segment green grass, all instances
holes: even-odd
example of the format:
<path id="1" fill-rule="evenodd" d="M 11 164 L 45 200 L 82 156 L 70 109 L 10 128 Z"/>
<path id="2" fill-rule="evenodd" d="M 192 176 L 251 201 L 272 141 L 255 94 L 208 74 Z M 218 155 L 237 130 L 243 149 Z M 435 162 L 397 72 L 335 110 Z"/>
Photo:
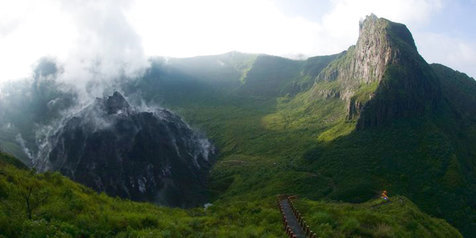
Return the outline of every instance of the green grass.
<path id="1" fill-rule="evenodd" d="M 319 202 L 305 199 L 298 199 L 294 201 L 295 206 L 301 213 L 307 223 L 319 237 L 327 238 L 342 237 L 450 237 L 462 237 L 458 231 L 443 220 L 431 217 L 422 212 L 410 201 L 406 198 L 401 196 L 390 197 L 389 202 L 379 198 L 360 204 Z"/>
<path id="2" fill-rule="evenodd" d="M 357 91 L 352 98 L 355 101 L 357 101 L 363 104 L 370 100 L 375 91 L 376 91 L 379 84 L 379 82 L 373 82 L 369 84 L 363 84 Z"/>
<path id="3" fill-rule="evenodd" d="M 279 211 L 274 206 L 273 199 L 262 199 L 255 202 L 235 200 L 226 203 L 217 202 L 207 209 L 199 208 L 186 210 L 163 207 L 145 203 L 134 202 L 117 198 L 112 198 L 102 193 L 98 194 L 90 189 L 69 180 L 58 173 L 49 173 L 38 174 L 33 171 L 18 168 L 5 162 L 13 158 L 0 153 L 0 237 L 174 237 L 282 237 Z M 30 210 L 27 205 L 27 196 L 30 206 Z"/>
<path id="4" fill-rule="evenodd" d="M 0 154 L 0 237 L 284 237 L 280 214 L 276 205 L 275 196 L 264 197 L 253 199 L 236 196 L 216 201 L 209 208 L 180 209 L 170 208 L 109 197 L 103 193 L 99 194 L 56 173 L 50 172 L 39 174 L 27 169 L 9 164 L 15 159 L 5 154 Z M 393 198 L 395 205 L 373 209 L 375 201 L 365 203 L 360 205 L 299 200 L 297 205 L 313 228 L 324 237 L 343 237 L 348 234 L 371 234 L 375 237 L 385 237 L 389 234 L 415 234 L 419 235 L 436 234 L 440 237 L 460 237 L 459 233 L 444 221 L 432 218 L 420 212 L 413 204 L 403 197 Z M 242 158 L 238 157 L 228 161 L 227 166 L 231 167 L 239 165 Z M 262 168 L 260 172 L 265 175 L 267 168 Z M 260 158 L 254 158 L 255 162 L 261 162 Z M 258 166 L 244 165 L 252 169 Z M 291 175 L 284 180 L 293 180 Z M 243 176 L 235 179 L 248 179 Z M 253 161 L 251 157 L 245 161 Z"/>
<path id="5" fill-rule="evenodd" d="M 349 134 L 353 131 L 355 130 L 355 122 L 351 122 L 344 120 L 343 120 L 335 126 L 324 132 L 319 135 L 318 140 L 320 142 L 330 142 L 338 138 L 339 137 L 345 136 Z"/>
<path id="6" fill-rule="evenodd" d="M 467 174 L 474 166 L 468 156 L 475 144 L 459 136 L 465 134 L 464 129 L 455 132 L 456 125 L 454 116 L 447 113 L 452 109 L 442 108 L 440 112 L 419 114 L 415 117 L 408 116 L 388 118 L 389 123 L 365 130 L 355 130 L 356 120 L 346 120 L 348 104 L 335 95 L 346 85 L 336 80 L 318 80 L 310 90 L 304 90 L 296 94 L 270 94 L 256 95 L 252 92 L 235 88 L 219 93 L 196 87 L 187 92 L 185 97 L 179 99 L 157 93 L 156 101 L 178 113 L 195 128 L 205 132 L 219 150 L 219 156 L 210 173 L 210 185 L 212 200 L 226 202 L 236 200 L 255 201 L 281 193 L 298 194 L 307 198 L 319 200 L 324 199 L 364 202 L 371 198 L 384 187 L 393 193 L 407 196 L 426 212 L 438 217 L 444 217 L 468 234 L 474 229 L 471 221 L 474 208 L 464 206 L 471 203 L 470 198 L 475 196 L 473 190 L 461 191 L 464 187 L 471 188 L 472 177 Z M 398 83 L 399 67 L 394 67 L 395 72 L 385 79 L 387 90 L 398 90 L 389 94 L 381 103 L 395 103 L 393 96 L 405 97 L 407 92 L 391 85 Z M 362 103 L 367 102 L 377 89 L 378 83 L 351 85 L 355 90 L 354 99 Z M 344 55 L 329 65 L 328 71 L 337 64 L 347 64 L 348 56 Z M 458 163 L 449 167 L 452 155 L 456 156 Z M 457 184 L 461 187 L 449 188 L 448 184 Z M 402 75 L 407 74 L 409 69 L 403 71 Z M 289 80 L 300 82 L 298 78 Z"/>
<path id="7" fill-rule="evenodd" d="M 341 100 L 338 94 L 348 87 L 355 90 L 353 101 L 367 102 L 380 85 L 333 80 L 335 69 L 348 67 L 355 48 L 351 47 L 346 53 L 325 59 L 313 58 L 309 60 L 321 64 L 315 67 L 308 62 L 287 60 L 278 57 L 242 55 L 209 56 L 200 64 L 201 58 L 190 59 L 192 65 L 178 59 L 168 68 L 158 63 L 142 78 L 123 88 L 129 96 L 139 91 L 146 102 L 169 108 L 180 115 L 194 128 L 204 133 L 217 146 L 219 154 L 210 173 L 210 200 L 214 205 L 205 211 L 201 208 L 185 210 L 160 207 L 149 204 L 131 202 L 98 194 L 55 173 L 38 174 L 3 164 L 0 167 L 1 196 L 0 233 L 7 237 L 77 236 L 168 237 L 282 237 L 279 213 L 274 204 L 275 194 L 296 194 L 319 202 L 303 200 L 304 209 L 308 210 L 313 230 L 323 230 L 322 236 L 338 237 L 354 235 L 379 237 L 394 236 L 426 236 L 444 229 L 455 234 L 450 226 L 444 222 L 425 215 L 403 197 L 395 198 L 404 203 L 393 203 L 372 210 L 375 201 L 365 202 L 375 197 L 384 188 L 395 194 L 404 195 L 413 201 L 425 212 L 438 217 L 443 217 L 467 234 L 474 232 L 474 207 L 476 167 L 474 145 L 476 128 L 470 120 L 471 113 L 461 118 L 452 110 L 471 111 L 471 90 L 464 90 L 465 95 L 455 99 L 450 96 L 462 90 L 458 87 L 451 88 L 446 103 L 434 114 L 428 113 L 413 117 L 388 118 L 390 123 L 355 131 L 357 121 L 347 119 L 348 102 Z M 32 219 L 28 219 L 21 196 L 29 184 L 36 184 L 38 199 L 47 194 L 49 198 L 32 210 Z M 386 82 L 389 90 L 398 90 L 380 102 L 384 105 L 398 97 L 406 97 L 408 92 L 392 85 L 398 85 L 398 78 L 409 72 L 393 66 L 391 76 Z M 459 83 L 468 87 L 465 77 L 457 77 Z M 330 202 L 339 200 L 363 204 L 353 204 Z M 217 64 L 217 60 L 228 63 L 223 67 Z M 436 67 L 450 76 L 454 73 Z M 322 71 L 323 79 L 316 76 Z M 410 100 L 406 100 L 407 105 L 412 105 Z"/>

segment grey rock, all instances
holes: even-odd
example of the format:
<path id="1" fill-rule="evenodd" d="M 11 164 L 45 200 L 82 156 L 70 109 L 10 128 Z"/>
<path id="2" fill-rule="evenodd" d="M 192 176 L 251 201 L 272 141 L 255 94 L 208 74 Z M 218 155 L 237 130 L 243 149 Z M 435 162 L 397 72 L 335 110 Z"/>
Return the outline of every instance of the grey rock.
<path id="1" fill-rule="evenodd" d="M 66 120 L 63 125 L 49 140 L 51 151 L 46 153 L 44 170 L 51 170 L 58 171 L 74 180 L 92 188 L 99 192 L 105 192 L 109 195 L 140 201 L 146 201 L 169 206 L 189 207 L 203 204 L 207 199 L 206 187 L 208 171 L 210 167 L 214 153 L 214 149 L 210 142 L 189 127 L 180 117 L 165 109 L 159 109 L 152 111 L 141 111 L 132 107 L 120 93 L 116 92 L 110 97 L 103 99 L 98 99 L 76 115 Z"/>

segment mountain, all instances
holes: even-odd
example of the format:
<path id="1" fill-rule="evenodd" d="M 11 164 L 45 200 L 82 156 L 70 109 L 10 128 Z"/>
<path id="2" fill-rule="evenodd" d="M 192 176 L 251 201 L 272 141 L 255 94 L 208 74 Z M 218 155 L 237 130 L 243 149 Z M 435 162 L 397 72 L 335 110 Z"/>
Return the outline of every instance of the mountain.
<path id="1" fill-rule="evenodd" d="M 145 76 L 126 88 L 129 94 L 139 93 L 147 101 L 160 103 L 178 112 L 193 125 L 205 131 L 220 149 L 220 158 L 211 171 L 211 188 L 219 199 L 256 199 L 279 193 L 294 193 L 311 199 L 326 199 L 361 202 L 376 196 L 382 189 L 407 196 L 426 212 L 447 219 L 468 237 L 476 231 L 474 216 L 476 207 L 473 201 L 475 181 L 475 99 L 476 91 L 474 79 L 440 65 L 429 65 L 419 54 L 410 31 L 404 25 L 371 15 L 360 23 L 360 34 L 356 45 L 339 54 L 310 58 L 306 60 L 292 60 L 263 55 L 243 55 L 239 58 L 233 58 L 237 53 L 205 57 L 199 70 L 187 65 L 187 60 L 176 59 L 182 64 L 168 64 L 154 65 Z M 224 72 L 236 64 L 247 65 L 246 75 L 237 73 L 235 77 L 227 77 Z M 175 90 L 185 95 L 179 99 L 173 97 Z M 223 57 L 230 57 L 239 62 L 223 61 Z M 214 82 L 206 76 L 203 71 L 215 76 Z M 213 87 L 221 76 L 221 88 Z M 199 56 L 190 61 L 200 62 Z"/>
<path id="2" fill-rule="evenodd" d="M 471 198 L 475 196 L 475 161 L 476 149 L 474 128 L 476 115 L 474 110 L 476 87 L 475 80 L 441 65 L 429 65 L 419 55 L 409 32 L 404 25 L 391 22 L 385 19 L 368 16 L 361 25 L 359 39 L 356 46 L 349 49 L 344 57 L 331 63 L 317 78 L 313 89 L 315 94 L 321 91 L 320 83 L 335 83 L 334 94 L 347 104 L 346 124 L 355 123 L 355 130 L 348 131 L 343 135 L 328 143 L 319 145 L 305 157 L 316 170 L 333 178 L 335 189 L 328 196 L 334 199 L 362 201 L 371 197 L 375 190 L 384 187 L 394 192 L 408 196 L 427 212 L 434 215 L 444 217 L 459 228 L 466 235 L 474 234 L 476 223 L 474 222 L 476 205 Z"/>
<path id="3" fill-rule="evenodd" d="M 181 59 L 155 58 L 151 59 L 151 67 L 146 71 L 145 75 L 137 80 L 125 84 L 123 90 L 128 94 L 140 93 L 140 99 L 158 102 L 174 107 L 178 105 L 182 107 L 195 103 L 199 103 L 203 105 L 208 105 L 221 102 L 230 98 L 240 97 L 244 100 L 250 99 L 269 99 L 288 94 L 293 95 L 312 86 L 313 79 L 319 72 L 340 54 L 314 57 L 304 61 L 292 60 L 276 56 L 248 54 L 236 52 L 230 52 L 222 55 L 193 57 Z"/>
<path id="4" fill-rule="evenodd" d="M 467 237 L 473 237 L 476 232 L 475 201 L 476 185 L 476 80 L 440 64 L 428 64 L 419 54 L 411 34 L 405 25 L 371 15 L 359 24 L 360 32 L 356 45 L 343 52 L 334 55 L 313 57 L 305 60 L 293 60 L 275 56 L 234 52 L 218 55 L 179 59 L 158 57 L 150 60 L 151 65 L 142 76 L 124 81 L 119 89 L 132 105 L 159 105 L 172 111 L 206 135 L 217 149 L 217 159 L 207 172 L 207 192 L 212 210 L 193 209 L 180 210 L 190 216 L 205 216 L 196 220 L 189 217 L 180 220 L 185 228 L 173 228 L 179 230 L 201 231 L 204 223 L 209 236 L 280 236 L 273 231 L 280 228 L 279 214 L 274 209 L 275 195 L 280 194 L 295 194 L 302 200 L 300 209 L 307 212 L 306 217 L 314 230 L 319 230 L 321 236 L 418 237 L 459 237 L 458 233 L 442 221 L 429 216 L 445 219 Z M 6 151 L 15 151 L 36 143 L 32 136 L 42 121 L 48 122 L 62 107 L 55 108 L 44 115 L 33 110 L 16 111 L 11 105 L 0 120 L 3 124 L 0 141 Z M 58 148 L 54 159 L 71 148 L 68 158 L 82 157 L 75 147 L 63 148 L 56 138 L 69 138 L 71 146 L 83 143 L 73 140 L 72 130 L 82 131 L 79 121 L 90 123 L 93 117 L 85 116 L 97 111 L 108 121 L 121 116 L 107 113 L 102 99 L 74 119 L 72 118 L 51 139 Z M 6 102 L 16 102 L 19 97 L 25 106 L 20 108 L 34 108 L 35 97 L 41 98 L 37 103 L 44 104 L 57 99 L 75 97 L 61 94 L 60 85 L 42 76 L 38 82 L 47 87 L 49 94 L 30 94 L 32 87 L 9 93 Z M 382 190 L 387 190 L 392 201 L 388 206 L 380 207 L 378 197 Z M 114 133 L 107 130 L 96 138 L 102 142 L 115 141 Z M 26 146 L 13 143 L 19 130 Z M 124 120 L 133 122 L 141 110 L 135 109 L 130 118 Z M 83 228 L 79 222 L 69 220 L 70 224 Z M 89 167 L 91 159 L 83 158 Z M 112 215 L 114 221 L 125 221 Z M 113 232 L 125 231 L 123 226 Z M 24 99 L 22 95 L 37 95 Z M 154 142 L 155 134 L 147 139 Z M 61 171 L 61 162 L 56 167 Z"/>
<path id="5" fill-rule="evenodd" d="M 423 115 L 427 109 L 436 107 L 441 93 L 439 84 L 435 74 L 430 67 L 418 53 L 411 33 L 403 24 L 395 23 L 369 15 L 360 25 L 360 35 L 356 46 L 349 48 L 345 56 L 335 61 L 318 76 L 316 81 L 334 81 L 338 82 L 335 94 L 348 103 L 348 119 L 358 118 L 357 128 L 361 128 L 378 125 L 402 117 Z M 319 94 L 320 87 L 317 83 L 313 89 Z"/>
<path id="6" fill-rule="evenodd" d="M 48 139 L 49 143 L 41 152 L 36 168 L 42 171 L 58 171 L 76 181 L 101 192 L 103 191 L 112 196 L 117 196 L 138 201 L 148 201 L 160 204 L 185 207 L 198 205 L 206 202 L 206 174 L 210 167 L 214 153 L 213 148 L 209 141 L 195 132 L 179 117 L 167 110 L 161 109 L 150 111 L 142 111 L 131 106 L 120 93 L 116 92 L 111 96 L 103 99 L 98 99 L 92 104 L 66 120 L 55 133 Z"/>

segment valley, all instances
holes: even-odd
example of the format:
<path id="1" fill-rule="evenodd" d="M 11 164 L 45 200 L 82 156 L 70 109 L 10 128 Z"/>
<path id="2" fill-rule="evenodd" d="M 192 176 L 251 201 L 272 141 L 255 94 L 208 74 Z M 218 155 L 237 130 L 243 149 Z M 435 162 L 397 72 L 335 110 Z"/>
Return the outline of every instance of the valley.
<path id="1" fill-rule="evenodd" d="M 225 54 L 190 58 L 151 58 L 149 68 L 139 77 L 122 81 L 105 92 L 108 97 L 118 90 L 131 105 L 154 105 L 173 114 L 174 120 L 191 126 L 181 134 L 203 134 L 216 149 L 216 159 L 199 164 L 206 167 L 207 185 L 189 194 L 187 186 L 196 179 L 182 180 L 197 171 L 190 169 L 178 175 L 186 191 L 177 196 L 196 206 L 187 209 L 181 204 L 157 202 L 173 208 L 129 201 L 130 196 L 115 197 L 117 192 L 98 193 L 46 168 L 39 173 L 28 170 L 9 155 L 1 154 L 0 173 L 1 188 L 0 234 L 6 237 L 33 237 L 45 235 L 71 237 L 85 236 L 104 237 L 281 237 L 285 235 L 276 201 L 276 194 L 298 195 L 296 206 L 302 211 L 312 229 L 321 237 L 472 237 L 476 232 L 476 120 L 476 81 L 464 74 L 438 64 L 429 64 L 419 55 L 410 31 L 404 25 L 371 15 L 361 23 L 359 40 L 346 51 L 333 55 L 312 57 L 305 60 L 293 60 L 275 56 L 230 52 Z M 11 93 L 2 100 L 0 145 L 3 151 L 16 156 L 27 166 L 33 165 L 25 148 L 34 155 L 40 151 L 35 131 L 62 119 L 62 112 L 71 107 L 78 96 L 72 91 L 65 90 L 52 79 L 57 70 L 35 78 L 34 87 L 11 85 Z M 39 187 L 38 196 L 49 195 L 32 212 L 30 220 L 22 211 L 26 209 L 20 198 L 29 186 Z M 387 189 L 393 202 L 381 205 L 380 192 Z M 57 150 L 57 160 L 75 157 L 66 150 Z M 56 170 L 75 180 L 68 172 L 69 168 L 62 163 Z M 18 143 L 17 134 L 26 141 L 24 147 Z M 80 159 L 96 161 L 95 154 Z M 148 134 L 146 141 L 153 141 L 154 137 Z M 73 132 L 66 137 L 78 138 Z M 211 203 L 211 207 L 203 208 L 204 203 Z M 47 109 L 38 110 L 36 103 Z M 176 166 L 186 167 L 191 161 Z M 24 101 L 21 108 L 16 105 Z"/>

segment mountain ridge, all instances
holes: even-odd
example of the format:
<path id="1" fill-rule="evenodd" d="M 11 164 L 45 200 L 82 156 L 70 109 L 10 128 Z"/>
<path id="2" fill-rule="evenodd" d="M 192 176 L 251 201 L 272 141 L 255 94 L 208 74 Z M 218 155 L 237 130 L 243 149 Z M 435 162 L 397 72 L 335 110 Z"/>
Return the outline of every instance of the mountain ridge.
<path id="1" fill-rule="evenodd" d="M 386 188 L 391 192 L 408 196 L 430 214 L 447 219 L 466 235 L 471 234 L 475 229 L 472 212 L 476 207 L 470 200 L 475 196 L 472 189 L 461 189 L 474 187 L 475 125 L 472 106 L 476 104 L 473 98 L 474 92 L 474 79 L 462 76 L 451 70 L 434 70 L 435 66 L 430 65 L 419 55 L 409 31 L 404 25 L 372 16 L 361 25 L 361 32 L 366 40 L 360 39 L 360 45 L 351 47 L 345 52 L 337 55 L 321 68 L 308 86 L 291 93 L 259 94 L 258 98 L 244 92 L 238 96 L 226 93 L 226 98 L 217 97 L 212 104 L 204 103 L 200 105 L 191 102 L 207 98 L 196 94 L 188 103 L 165 100 L 166 104 L 178 111 L 194 124 L 208 132 L 221 150 L 221 158 L 212 170 L 212 186 L 221 197 L 235 196 L 243 192 L 255 197 L 293 191 L 305 197 L 316 199 L 328 199 L 361 202 L 374 197 L 379 189 Z M 360 55 L 376 60 L 367 60 L 368 64 L 357 64 L 357 48 L 367 49 L 365 43 L 370 44 L 371 51 L 378 55 Z M 305 81 L 302 71 L 295 77 L 281 83 Z M 290 185 L 279 184 L 278 180 L 292 177 Z M 270 166 L 269 173 L 250 167 Z M 282 167 L 264 162 L 272 158 Z M 260 193 L 254 190 L 266 187 L 266 192 Z M 189 109 L 186 105 L 194 105 L 195 109 Z M 279 145 L 271 149 L 265 145 Z M 358 66 L 368 69 L 353 70 Z M 376 71 L 375 63 L 381 64 Z M 339 75 L 331 72 L 346 72 Z M 457 185 L 453 189 L 449 184 Z M 362 74 L 369 78 L 362 79 Z"/>
<path id="2" fill-rule="evenodd" d="M 141 77 L 125 82 L 121 89 L 132 104 L 139 105 L 142 99 L 147 105 L 160 105 L 173 111 L 195 128 L 205 132 L 218 149 L 218 159 L 209 174 L 210 201 L 214 204 L 235 204 L 223 217 L 232 217 L 254 204 L 266 205 L 257 201 L 274 201 L 275 194 L 295 194 L 307 199 L 325 201 L 363 202 L 377 197 L 384 188 L 391 195 L 405 195 L 427 214 L 445 219 L 469 237 L 476 232 L 475 216 L 476 152 L 475 80 L 441 65 L 428 65 L 418 53 L 409 31 L 404 25 L 372 16 L 360 24 L 362 38 L 346 51 L 335 55 L 313 57 L 306 60 L 286 60 L 281 57 L 249 55 L 236 53 L 187 59 L 152 60 L 151 66 Z M 336 228 L 347 227 L 343 234 L 374 234 L 368 232 L 389 226 L 388 220 L 379 220 L 382 224 L 372 223 L 378 219 L 367 213 L 354 219 L 335 223 L 328 223 L 329 214 L 315 214 L 313 224 L 336 235 Z M 410 222 L 404 229 L 414 236 L 423 225 Z M 398 236 L 387 229 L 383 234 L 392 237 Z M 23 119 L 29 121 L 29 111 L 25 110 Z"/>

